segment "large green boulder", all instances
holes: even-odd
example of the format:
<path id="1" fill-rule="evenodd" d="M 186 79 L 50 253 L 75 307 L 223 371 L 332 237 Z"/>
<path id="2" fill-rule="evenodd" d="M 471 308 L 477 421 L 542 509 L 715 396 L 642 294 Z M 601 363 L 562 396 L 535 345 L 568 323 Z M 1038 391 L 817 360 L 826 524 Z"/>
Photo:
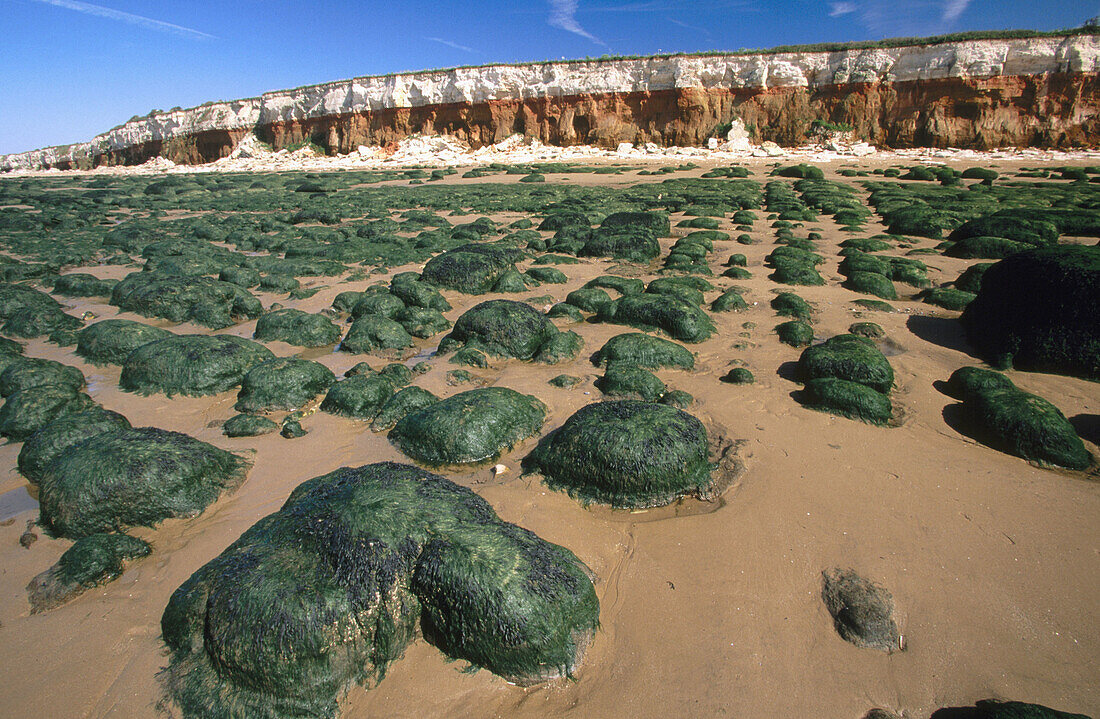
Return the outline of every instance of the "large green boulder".
<path id="1" fill-rule="evenodd" d="M 970 341 L 983 357 L 999 368 L 1015 367 L 1020 369 L 1062 373 L 1100 381 L 1100 269 L 1100 247 L 1065 245 L 1020 252 L 995 264 L 985 272 L 976 298 L 967 305 L 960 319 Z"/>
<path id="2" fill-rule="evenodd" d="M 126 319 L 106 319 L 84 328 L 77 333 L 76 354 L 96 365 L 116 364 L 121 365 L 133 350 L 153 341 L 171 337 L 173 333 L 165 329 Z"/>
<path id="3" fill-rule="evenodd" d="M 664 505 L 690 493 L 709 498 L 714 486 L 709 458 L 707 430 L 698 419 L 674 407 L 635 400 L 618 400 L 588 405 L 575 412 L 559 430 L 544 440 L 524 461 L 525 470 L 541 473 L 550 487 L 566 491 L 583 501 L 633 508 Z"/>
<path id="4" fill-rule="evenodd" d="M 798 362 L 798 372 L 803 381 L 827 377 L 846 380 L 865 385 L 881 393 L 888 393 L 894 384 L 894 373 L 887 359 L 871 340 L 857 335 L 839 335 L 803 351 Z"/>
<path id="5" fill-rule="evenodd" d="M 546 406 L 535 397 L 500 387 L 489 387 L 459 393 L 402 418 L 389 433 L 389 439 L 404 453 L 418 462 L 432 466 L 471 464 L 494 460 L 520 441 L 537 433 L 541 428 L 546 416 Z"/>
<path id="6" fill-rule="evenodd" d="M 281 341 L 292 345 L 304 347 L 319 347 L 333 344 L 340 339 L 341 329 L 323 314 L 311 314 L 294 308 L 283 308 L 265 314 L 259 318 L 253 338 L 263 341 Z"/>
<path id="7" fill-rule="evenodd" d="M 221 393 L 237 386 L 252 367 L 274 358 L 273 353 L 261 344 L 232 335 L 178 335 L 148 343 L 139 347 L 129 354 L 123 364 L 119 385 L 123 390 L 146 395 L 156 393 L 198 396 Z"/>
<path id="8" fill-rule="evenodd" d="M 318 362 L 297 358 L 276 358 L 254 366 L 243 377 L 235 408 L 238 412 L 253 413 L 275 410 L 291 410 L 299 408 L 329 388 L 337 380 L 332 371 Z"/>
<path id="9" fill-rule="evenodd" d="M 560 333 L 547 317 L 525 303 L 508 300 L 491 300 L 479 304 L 468 310 L 456 321 L 452 330 L 440 343 L 438 352 L 442 354 L 465 347 L 470 347 L 498 357 L 507 357 L 525 360 L 546 361 L 545 356 L 554 341 Z"/>
<path id="10" fill-rule="evenodd" d="M 643 293 L 639 295 L 624 296 L 600 308 L 598 315 L 600 321 L 629 325 L 644 330 L 661 330 L 674 339 L 686 342 L 701 342 L 709 338 L 716 330 L 713 322 L 701 308 L 688 302 L 669 295 Z"/>
<path id="11" fill-rule="evenodd" d="M 76 539 L 98 533 L 114 531 L 129 526 L 152 526 L 167 518 L 196 516 L 225 491 L 235 489 L 244 479 L 249 464 L 237 456 L 184 434 L 149 427 L 133 429 L 117 429 L 93 436 L 69 447 L 49 463 L 39 478 L 40 523 L 52 534 Z"/>
<path id="12" fill-rule="evenodd" d="M 428 261 L 421 275 L 421 281 L 437 286 L 470 294 L 483 294 L 492 290 L 507 271 L 514 268 L 514 263 L 524 259 L 524 252 L 506 246 L 491 244 L 469 244 L 444 252 Z"/>
<path id="13" fill-rule="evenodd" d="M 259 521 L 226 550 L 196 572 L 174 592 L 161 619 L 162 634 L 170 652 L 164 687 L 185 719 L 212 717 L 334 717 L 338 701 L 354 683 L 371 687 L 419 634 L 446 654 L 523 685 L 572 674 L 598 624 L 599 604 L 587 569 L 571 552 L 498 518 L 490 505 L 473 492 L 444 478 L 405 464 L 384 463 L 342 469 L 300 484 L 279 511 Z"/>
<path id="14" fill-rule="evenodd" d="M 264 312 L 260 301 L 240 286 L 205 277 L 166 276 L 151 272 L 134 272 L 115 285 L 110 302 L 121 309 L 150 317 L 159 317 L 176 322 L 190 321 L 214 329 L 221 329 L 240 321 L 259 317 Z"/>
<path id="15" fill-rule="evenodd" d="M 50 463 L 67 449 L 91 437 L 117 429 L 126 429 L 130 427 L 130 423 L 122 414 L 94 406 L 85 411 L 63 415 L 54 419 L 38 431 L 26 439 L 19 453 L 17 463 L 20 472 L 31 484 L 36 484 Z"/>
<path id="16" fill-rule="evenodd" d="M 593 363 L 598 366 L 607 366 L 615 361 L 650 369 L 675 368 L 689 370 L 694 368 L 695 359 L 691 351 L 676 342 L 642 333 L 624 333 L 611 338 L 592 357 Z"/>
<path id="17" fill-rule="evenodd" d="M 948 379 L 947 390 L 962 401 L 961 414 L 975 438 L 994 448 L 1040 464 L 1085 471 L 1092 463 L 1092 458 L 1074 428 L 1060 410 L 1044 398 L 1020 390 L 1003 374 L 978 368 L 966 367 L 958 370 Z"/>

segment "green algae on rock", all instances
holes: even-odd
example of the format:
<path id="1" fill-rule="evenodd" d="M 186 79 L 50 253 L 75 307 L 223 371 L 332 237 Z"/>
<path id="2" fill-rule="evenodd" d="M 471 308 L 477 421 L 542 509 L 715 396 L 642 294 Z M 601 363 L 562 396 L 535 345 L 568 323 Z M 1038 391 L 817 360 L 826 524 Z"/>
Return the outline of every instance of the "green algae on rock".
<path id="1" fill-rule="evenodd" d="M 500 387 L 489 387 L 460 393 L 401 418 L 389 433 L 389 439 L 404 453 L 416 461 L 432 466 L 471 464 L 494 460 L 520 441 L 537 433 L 541 428 L 546 416 L 546 406 L 535 397 Z"/>
<path id="2" fill-rule="evenodd" d="M 234 407 L 238 412 L 253 413 L 274 410 L 291 410 L 299 408 L 329 388 L 337 380 L 332 371 L 318 362 L 297 358 L 277 358 L 254 366 L 242 378 L 238 399 Z"/>
<path id="3" fill-rule="evenodd" d="M 587 405 L 572 415 L 559 430 L 545 438 L 524 461 L 525 470 L 540 473 L 550 487 L 566 491 L 582 501 L 628 508 L 652 507 L 667 504 L 685 495 L 697 495 L 705 499 L 713 497 L 716 487 L 708 455 L 709 443 L 706 429 L 696 417 L 670 406 L 634 400 L 618 400 Z"/>
<path id="4" fill-rule="evenodd" d="M 272 718 L 336 715 L 338 700 L 352 684 L 376 684 L 416 637 L 419 622 L 424 638 L 454 659 L 462 659 L 522 685 L 573 674 L 598 623 L 599 604 L 587 568 L 571 552 L 499 519 L 489 504 L 469 490 L 410 465 L 381 463 L 336 471 L 300 484 L 279 511 L 259 521 L 219 556 L 197 571 L 173 593 L 160 623 L 171 657 L 165 676 L 167 693 L 187 719 L 215 715 Z"/>
<path id="5" fill-rule="evenodd" d="M 171 396 L 178 393 L 189 396 L 198 396 L 221 393 L 237 386 L 252 367 L 274 358 L 273 353 L 261 344 L 232 335 L 177 335 L 142 345 L 129 354 L 123 364 L 119 385 L 123 390 L 143 394 L 163 393 Z"/>
<path id="6" fill-rule="evenodd" d="M 174 336 L 169 330 L 126 319 L 106 319 L 84 328 L 77 333 L 76 354 L 96 365 L 121 364 L 132 351 L 150 342 Z"/>
<path id="7" fill-rule="evenodd" d="M 244 479 L 249 464 L 235 455 L 181 433 L 147 427 L 131 429 L 117 429 L 93 436 L 67 448 L 45 468 L 38 481 L 42 526 L 55 535 L 77 539 L 88 535 L 119 530 L 128 526 L 152 526 L 167 518 L 196 516 L 225 491 L 235 489 Z"/>
<path id="8" fill-rule="evenodd" d="M 340 339 L 341 329 L 327 317 L 321 314 L 312 314 L 292 308 L 285 308 L 266 313 L 258 319 L 253 338 L 263 341 L 282 341 L 292 345 L 304 347 L 320 347 L 333 344 Z"/>

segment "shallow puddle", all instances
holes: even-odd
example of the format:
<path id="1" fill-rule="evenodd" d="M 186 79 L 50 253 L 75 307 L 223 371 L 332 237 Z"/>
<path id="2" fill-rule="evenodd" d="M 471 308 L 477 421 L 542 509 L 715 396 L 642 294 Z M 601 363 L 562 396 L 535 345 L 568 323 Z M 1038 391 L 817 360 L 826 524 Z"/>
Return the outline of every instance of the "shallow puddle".
<path id="1" fill-rule="evenodd" d="M 30 493 L 28 487 L 20 487 L 0 494 L 0 521 L 5 521 L 26 512 L 38 509 L 38 502 Z"/>

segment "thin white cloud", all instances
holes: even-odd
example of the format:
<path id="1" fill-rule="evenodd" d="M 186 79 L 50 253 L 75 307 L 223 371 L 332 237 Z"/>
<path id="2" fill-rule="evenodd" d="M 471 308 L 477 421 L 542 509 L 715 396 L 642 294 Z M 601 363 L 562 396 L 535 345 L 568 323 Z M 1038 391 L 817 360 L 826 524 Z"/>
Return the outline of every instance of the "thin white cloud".
<path id="1" fill-rule="evenodd" d="M 605 45 L 602 41 L 584 29 L 575 18 L 579 0 L 549 0 L 550 8 L 550 16 L 548 20 L 549 25 L 585 38 L 596 44 Z"/>
<path id="2" fill-rule="evenodd" d="M 972 0 L 946 0 L 944 4 L 944 9 L 942 17 L 943 21 L 949 23 L 954 22 L 967 8 Z"/>
<path id="3" fill-rule="evenodd" d="M 434 37 L 425 37 L 425 39 L 431 41 L 462 51 L 469 53 L 477 52 L 474 49 L 442 38 Z"/>
<path id="4" fill-rule="evenodd" d="M 193 29 L 170 23 L 77 0 L 34 0 L 34 1 L 98 17 L 119 21 L 157 31 L 166 32 L 193 39 L 217 39 L 216 36 Z"/>
<path id="5" fill-rule="evenodd" d="M 706 28 L 690 24 L 670 17 L 666 19 L 668 22 L 686 29 L 699 32 L 710 38 L 711 34 Z"/>
<path id="6" fill-rule="evenodd" d="M 832 2 L 830 4 L 829 17 L 838 17 L 855 12 L 859 8 L 855 2 Z"/>

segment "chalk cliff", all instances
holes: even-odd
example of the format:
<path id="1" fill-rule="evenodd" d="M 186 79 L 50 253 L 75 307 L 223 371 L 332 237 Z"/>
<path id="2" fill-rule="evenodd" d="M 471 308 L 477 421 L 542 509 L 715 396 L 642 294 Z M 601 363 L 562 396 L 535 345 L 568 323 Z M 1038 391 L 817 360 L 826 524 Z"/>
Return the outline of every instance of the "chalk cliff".
<path id="1" fill-rule="evenodd" d="M 387 145 L 415 133 L 454 135 L 476 148 L 519 133 L 556 145 L 591 144 L 614 148 L 619 142 L 700 145 L 722 124 L 740 118 L 758 141 L 771 140 L 788 146 L 805 141 L 814 119 L 852 126 L 856 138 L 886 147 L 947 146 L 983 149 L 1001 146 L 1063 147 L 1100 144 L 1100 36 L 1083 34 L 1019 39 L 988 39 L 836 51 L 651 57 L 488 66 L 366 77 L 267 93 L 257 97 L 156 114 L 128 122 L 84 143 L 0 157 L 0 170 L 49 167 L 68 168 L 141 163 L 158 155 L 179 163 L 204 163 L 229 155 L 244 136 L 254 132 L 277 149 L 310 141 L 333 153 L 349 153 L 361 145 Z"/>

